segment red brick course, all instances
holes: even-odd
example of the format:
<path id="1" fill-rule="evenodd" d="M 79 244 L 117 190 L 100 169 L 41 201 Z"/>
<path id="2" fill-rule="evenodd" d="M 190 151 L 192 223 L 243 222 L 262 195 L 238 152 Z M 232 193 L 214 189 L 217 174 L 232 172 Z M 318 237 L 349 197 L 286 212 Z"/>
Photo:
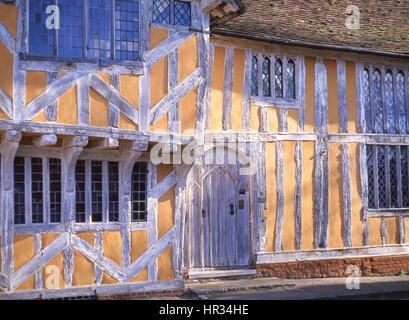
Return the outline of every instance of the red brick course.
<path id="1" fill-rule="evenodd" d="M 102 295 L 98 295 L 97 298 L 99 300 L 128 300 L 133 298 L 137 298 L 162 297 L 178 297 L 182 295 L 185 291 L 185 289 L 172 289 L 170 290 L 164 290 L 146 291 L 127 293 L 110 294 Z"/>
<path id="2" fill-rule="evenodd" d="M 315 278 L 342 277 L 351 275 L 345 271 L 349 265 L 354 265 L 358 267 L 362 276 L 393 276 L 397 275 L 402 271 L 409 274 L 409 255 L 401 255 L 399 256 L 390 256 L 357 258 L 335 259 L 307 261 L 260 264 L 256 265 L 258 277 L 272 277 L 296 279 Z"/>

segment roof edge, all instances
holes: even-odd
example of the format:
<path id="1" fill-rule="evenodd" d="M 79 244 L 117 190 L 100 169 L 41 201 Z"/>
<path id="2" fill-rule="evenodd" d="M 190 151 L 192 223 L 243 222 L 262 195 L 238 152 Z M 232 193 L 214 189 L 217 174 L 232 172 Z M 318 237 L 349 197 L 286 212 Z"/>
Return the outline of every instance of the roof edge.
<path id="1" fill-rule="evenodd" d="M 367 54 L 372 55 L 392 57 L 396 58 L 409 59 L 409 53 L 399 53 L 387 51 L 380 51 L 371 49 L 356 47 L 349 47 L 333 45 L 320 44 L 295 40 L 287 40 L 260 36 L 220 29 L 211 30 L 211 34 L 226 36 L 251 40 L 259 41 L 276 44 L 295 46 L 302 47 L 317 49 L 323 49 L 340 51 L 349 52 L 360 54 Z"/>

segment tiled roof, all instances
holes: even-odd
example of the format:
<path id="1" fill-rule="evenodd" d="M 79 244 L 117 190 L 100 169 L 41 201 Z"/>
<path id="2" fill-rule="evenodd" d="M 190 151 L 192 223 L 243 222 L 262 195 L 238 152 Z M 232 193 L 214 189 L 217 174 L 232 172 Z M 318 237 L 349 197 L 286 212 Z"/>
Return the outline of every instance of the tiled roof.
<path id="1" fill-rule="evenodd" d="M 329 46 L 361 48 L 369 50 L 402 54 L 409 54 L 409 0 L 355 0 L 351 1 L 331 0 L 240 0 L 245 8 L 244 12 L 227 21 L 214 25 L 212 29 L 214 33 L 228 33 L 238 36 L 253 36 L 261 39 L 270 40 L 308 43 Z M 356 5 L 360 10 L 360 26 L 358 30 L 348 29 L 345 24 L 348 17 L 346 10 L 348 5 Z"/>

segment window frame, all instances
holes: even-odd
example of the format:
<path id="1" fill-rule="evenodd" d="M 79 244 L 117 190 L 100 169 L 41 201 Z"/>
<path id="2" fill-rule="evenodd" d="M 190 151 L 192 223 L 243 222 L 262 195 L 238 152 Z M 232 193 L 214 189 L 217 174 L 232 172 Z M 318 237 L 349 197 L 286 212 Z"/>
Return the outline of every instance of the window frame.
<path id="1" fill-rule="evenodd" d="M 179 0 L 181 1 L 190 3 L 190 8 L 191 12 L 190 17 L 190 26 L 186 26 L 174 24 L 174 1 L 176 0 L 169 0 L 170 2 L 170 12 L 169 21 L 172 23 L 158 22 L 154 22 L 154 6 L 152 6 L 152 16 L 151 25 L 154 27 L 171 29 L 177 31 L 191 31 L 192 29 L 199 28 L 199 26 L 194 25 L 195 21 L 194 17 L 196 16 L 196 8 L 194 4 L 194 1 L 190 0 Z M 153 3 L 156 0 L 152 0 Z M 173 19 L 173 24 L 172 22 Z"/>
<path id="2" fill-rule="evenodd" d="M 249 69 L 251 74 L 249 75 L 250 79 L 249 94 L 251 101 L 251 105 L 279 108 L 289 108 L 302 109 L 302 98 L 305 93 L 305 84 L 300 83 L 302 76 L 301 74 L 303 65 L 303 57 L 290 55 L 254 51 L 250 53 L 250 58 L 249 60 L 250 64 Z M 287 71 L 287 65 L 289 61 L 293 61 L 294 65 L 294 82 L 295 98 L 291 99 L 287 98 L 287 90 L 288 84 Z M 263 63 L 265 58 L 268 58 L 270 62 L 270 96 L 265 96 L 263 93 L 264 86 L 263 85 Z M 276 97 L 275 66 L 276 62 L 279 58 L 282 63 L 282 80 L 283 84 L 282 85 L 283 97 Z M 258 81 L 257 86 L 258 94 L 254 96 L 251 90 L 253 83 L 252 79 L 253 59 L 256 56 L 258 65 L 257 71 L 258 75 Z"/>
<path id="3" fill-rule="evenodd" d="M 406 66 L 377 65 L 357 63 L 357 83 L 359 127 L 360 132 L 369 137 L 362 144 L 363 149 L 360 153 L 361 167 L 364 177 L 363 194 L 364 217 L 371 218 L 400 217 L 409 216 L 409 201 L 404 207 L 404 193 L 409 191 L 407 187 L 405 192 L 404 179 L 408 179 L 409 165 L 408 157 L 409 153 L 409 142 L 405 142 L 409 133 L 409 70 Z M 380 96 L 376 97 L 374 89 L 374 73 L 377 69 L 380 73 Z M 403 74 L 403 102 L 398 97 L 397 77 L 399 73 Z M 380 164 L 378 158 L 379 150 L 383 150 L 385 160 L 383 165 L 385 177 L 379 177 L 379 168 Z M 376 112 L 374 108 L 378 103 L 382 110 L 377 112 L 382 115 L 382 132 L 376 127 Z M 380 179 L 384 179 L 385 205 L 381 204 L 379 199 L 381 190 L 379 184 Z M 393 107 L 395 133 L 390 131 L 390 111 L 387 107 L 392 105 Z M 405 111 L 405 128 L 406 132 L 402 132 L 401 119 L 401 109 L 402 105 Z M 392 74 L 392 90 L 388 93 L 386 74 Z M 392 97 L 387 102 L 387 97 L 392 91 Z M 405 153 L 403 157 L 402 149 Z M 396 183 L 392 180 L 396 178 Z M 396 195 L 392 194 L 396 191 Z"/>
<path id="4" fill-rule="evenodd" d="M 142 29 L 141 10 L 142 2 L 148 0 L 137 0 L 139 8 L 138 15 L 138 60 L 122 60 L 103 58 L 88 57 L 88 19 L 88 8 L 83 8 L 84 15 L 83 18 L 83 45 L 82 47 L 83 57 L 62 57 L 54 55 L 52 56 L 42 56 L 34 55 L 29 52 L 29 0 L 22 1 L 25 11 L 25 15 L 23 19 L 22 38 L 18 49 L 19 57 L 22 61 L 19 66 L 23 69 L 28 70 L 38 69 L 37 62 L 50 62 L 55 64 L 47 66 L 48 71 L 71 71 L 77 69 L 74 64 L 83 63 L 91 65 L 92 64 L 97 64 L 104 68 L 119 66 L 124 66 L 126 71 L 127 68 L 133 68 L 133 70 L 127 70 L 128 74 L 130 71 L 135 74 L 143 74 L 143 70 L 142 56 L 144 55 L 141 34 Z M 111 31 L 111 49 L 115 47 L 115 5 L 113 5 L 111 9 L 111 20 L 114 28 Z M 111 54 L 115 57 L 115 48 Z M 85 0 L 83 0 L 85 4 L 89 3 Z"/>
<path id="5" fill-rule="evenodd" d="M 63 189 L 62 166 L 62 160 L 60 156 L 48 155 L 44 156 L 30 155 L 18 152 L 15 158 L 24 158 L 24 207 L 25 223 L 13 224 L 16 226 L 35 226 L 58 225 L 63 224 L 63 216 L 62 197 Z M 51 193 L 50 186 L 50 172 L 49 167 L 50 163 L 50 159 L 57 159 L 61 161 L 61 172 L 60 191 L 61 193 L 60 222 L 51 222 L 51 201 L 50 197 Z M 32 158 L 42 159 L 42 223 L 33 223 L 32 221 L 33 217 L 32 204 Z M 13 212 L 13 221 L 15 216 L 15 209 Z M 13 178 L 15 173 L 13 164 Z M 15 189 L 13 189 L 13 193 L 15 196 Z"/>

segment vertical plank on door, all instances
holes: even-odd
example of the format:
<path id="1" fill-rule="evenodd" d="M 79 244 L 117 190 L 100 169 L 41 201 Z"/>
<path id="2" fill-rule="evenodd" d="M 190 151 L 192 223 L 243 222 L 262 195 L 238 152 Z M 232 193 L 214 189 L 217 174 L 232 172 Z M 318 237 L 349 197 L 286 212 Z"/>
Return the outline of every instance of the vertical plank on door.
<path id="1" fill-rule="evenodd" d="M 227 245 L 228 263 L 229 266 L 233 266 L 237 264 L 236 259 L 236 219 L 237 215 L 236 196 L 236 187 L 235 183 L 228 173 L 225 173 L 226 179 L 226 194 L 228 195 L 227 208 L 228 209 L 227 216 L 227 237 L 228 241 Z"/>

